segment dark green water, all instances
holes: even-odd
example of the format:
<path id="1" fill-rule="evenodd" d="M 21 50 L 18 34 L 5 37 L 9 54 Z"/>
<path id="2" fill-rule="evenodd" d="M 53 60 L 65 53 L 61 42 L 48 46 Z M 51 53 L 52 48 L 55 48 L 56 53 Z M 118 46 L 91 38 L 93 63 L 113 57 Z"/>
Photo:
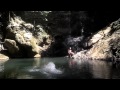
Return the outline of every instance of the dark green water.
<path id="1" fill-rule="evenodd" d="M 115 67 L 113 67 L 111 62 L 99 61 L 90 60 L 88 61 L 84 61 L 80 60 L 79 63 L 76 63 L 71 60 L 67 59 L 69 58 L 59 57 L 61 58 L 51 58 L 33 59 L 12 59 L 8 61 L 4 62 L 0 62 L 0 79 L 119 79 L 120 77 L 120 69 L 119 64 Z"/>

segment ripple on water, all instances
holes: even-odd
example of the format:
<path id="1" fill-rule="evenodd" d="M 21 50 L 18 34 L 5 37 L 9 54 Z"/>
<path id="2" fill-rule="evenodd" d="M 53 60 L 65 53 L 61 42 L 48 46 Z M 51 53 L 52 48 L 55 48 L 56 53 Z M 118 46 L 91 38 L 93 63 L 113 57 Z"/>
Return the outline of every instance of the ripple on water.
<path id="1" fill-rule="evenodd" d="M 53 62 L 49 62 L 47 65 L 43 66 L 42 71 L 46 72 L 47 73 L 58 74 L 62 74 L 62 71 L 58 69 L 56 69 L 56 67 L 54 63 Z"/>
<path id="2" fill-rule="evenodd" d="M 33 68 L 28 70 L 30 72 L 40 72 L 44 74 L 62 74 L 64 72 L 58 69 L 56 69 L 56 67 L 54 63 L 53 62 L 49 62 L 49 63 L 40 68 L 36 68 L 38 67 L 34 68 L 36 67 Z"/>

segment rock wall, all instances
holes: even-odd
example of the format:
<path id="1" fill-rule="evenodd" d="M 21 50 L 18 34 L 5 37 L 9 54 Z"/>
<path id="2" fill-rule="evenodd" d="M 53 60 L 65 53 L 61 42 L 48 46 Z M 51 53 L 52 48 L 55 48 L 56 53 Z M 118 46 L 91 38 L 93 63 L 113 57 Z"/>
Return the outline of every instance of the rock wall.
<path id="1" fill-rule="evenodd" d="M 79 52 L 76 55 L 72 56 L 76 59 L 83 59 L 82 57 L 83 55 L 86 60 L 87 58 L 92 59 L 105 60 L 112 59 L 115 55 L 115 57 L 120 58 L 120 51 L 119 53 L 120 47 L 120 19 L 112 23 L 108 26 L 102 30 L 101 30 L 93 35 L 90 40 L 89 39 L 88 45 L 92 47 L 83 54 L 84 53 L 80 54 L 84 51 Z"/>
<path id="2" fill-rule="evenodd" d="M 40 53 L 43 51 L 42 47 L 41 47 L 38 45 L 44 41 L 42 41 L 44 37 L 45 39 L 46 37 L 46 41 L 48 39 L 49 35 L 47 35 L 44 31 L 45 35 L 37 34 L 37 36 L 36 38 L 33 32 L 34 32 L 38 29 L 34 29 L 37 28 L 32 25 L 32 24 L 24 22 L 20 17 L 16 16 L 12 18 L 11 18 L 7 28 L 7 36 L 6 34 L 5 44 L 4 44 L 6 48 L 7 48 L 9 53 L 11 56 L 12 57 L 32 57 L 30 58 L 35 57 L 41 57 Z M 42 38 L 41 39 L 41 40 L 38 39 Z M 40 31 L 39 33 L 41 33 Z"/>

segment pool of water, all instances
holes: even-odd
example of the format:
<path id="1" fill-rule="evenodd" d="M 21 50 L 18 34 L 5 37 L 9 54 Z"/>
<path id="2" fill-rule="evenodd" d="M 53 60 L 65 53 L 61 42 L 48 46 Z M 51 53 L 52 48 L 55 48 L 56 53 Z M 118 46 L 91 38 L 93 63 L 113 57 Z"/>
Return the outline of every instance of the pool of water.
<path id="1" fill-rule="evenodd" d="M 28 59 L 11 59 L 8 61 L 4 62 L 0 62 L 0 79 L 119 79 L 120 77 L 120 66 L 119 64 L 114 67 L 113 66 L 111 62 L 100 61 L 96 60 L 84 60 L 86 61 L 81 60 L 77 63 L 70 59 L 63 57 L 55 58 L 44 58 L 38 59 L 40 58 L 32 59 L 34 58 Z"/>

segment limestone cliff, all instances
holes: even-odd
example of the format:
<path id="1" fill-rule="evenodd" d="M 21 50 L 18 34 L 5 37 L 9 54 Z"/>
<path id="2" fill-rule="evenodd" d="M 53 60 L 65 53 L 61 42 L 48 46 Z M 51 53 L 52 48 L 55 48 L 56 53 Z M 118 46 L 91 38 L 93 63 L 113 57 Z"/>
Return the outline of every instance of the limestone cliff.
<path id="1" fill-rule="evenodd" d="M 118 20 L 112 23 L 108 26 L 102 30 L 101 30 L 93 35 L 90 40 L 89 39 L 88 45 L 92 47 L 88 50 L 79 52 L 73 56 L 76 59 L 83 59 L 84 56 L 84 59 L 93 59 L 106 60 L 114 58 L 112 57 L 120 58 L 120 19 L 118 19 Z"/>
<path id="2" fill-rule="evenodd" d="M 5 44 L 5 46 L 8 50 L 9 54 L 13 57 L 41 57 L 40 53 L 41 55 L 41 52 L 45 49 L 40 46 L 39 46 L 42 42 L 43 44 L 43 39 L 46 38 L 46 42 L 47 42 L 50 36 L 42 30 L 41 28 L 40 26 L 38 27 L 37 25 L 37 27 L 31 24 L 32 23 L 27 23 L 20 18 L 21 17 L 16 16 L 12 18 L 11 17 L 9 23 L 7 27 L 7 32 L 5 42 L 4 46 Z M 36 32 L 39 31 L 37 30 L 41 30 L 43 31 L 40 32 Z"/>

